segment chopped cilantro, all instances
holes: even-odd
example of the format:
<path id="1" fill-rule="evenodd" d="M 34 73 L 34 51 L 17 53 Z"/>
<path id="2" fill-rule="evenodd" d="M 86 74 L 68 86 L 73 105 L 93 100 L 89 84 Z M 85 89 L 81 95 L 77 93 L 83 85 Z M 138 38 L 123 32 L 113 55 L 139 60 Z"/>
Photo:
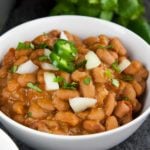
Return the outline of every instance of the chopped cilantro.
<path id="1" fill-rule="evenodd" d="M 62 87 L 62 88 L 67 89 L 75 90 L 77 88 L 78 84 L 79 83 L 74 82 L 68 83 L 66 82 L 65 81 Z"/>
<path id="2" fill-rule="evenodd" d="M 120 70 L 119 66 L 118 61 L 115 61 L 111 66 L 116 72 L 120 73 Z"/>
<path id="3" fill-rule="evenodd" d="M 18 67 L 19 66 L 15 65 L 11 67 L 10 70 L 11 73 L 15 73 L 17 71 Z"/>
<path id="4" fill-rule="evenodd" d="M 91 81 L 91 78 L 90 77 L 86 77 L 87 78 L 84 78 L 83 82 L 85 83 L 83 84 L 89 85 Z"/>
<path id="5" fill-rule="evenodd" d="M 110 69 L 106 69 L 105 71 L 105 75 L 109 78 L 111 79 L 112 77 L 112 73 Z"/>
<path id="6" fill-rule="evenodd" d="M 34 49 L 34 45 L 31 43 L 27 43 L 19 42 L 17 46 L 16 50 L 25 49 Z"/>
<path id="7" fill-rule="evenodd" d="M 28 84 L 27 82 L 27 87 L 32 89 L 38 92 L 42 92 L 42 91 L 37 85 L 30 82 Z"/>

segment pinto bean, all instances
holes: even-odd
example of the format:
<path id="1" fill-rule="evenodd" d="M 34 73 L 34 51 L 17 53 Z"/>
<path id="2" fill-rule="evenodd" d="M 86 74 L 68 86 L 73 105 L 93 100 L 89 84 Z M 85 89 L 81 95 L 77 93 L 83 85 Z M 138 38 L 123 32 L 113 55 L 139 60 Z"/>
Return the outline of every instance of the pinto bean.
<path id="1" fill-rule="evenodd" d="M 39 122 L 37 126 L 37 130 L 42 132 L 51 133 L 50 129 L 43 123 L 41 122 Z"/>
<path id="2" fill-rule="evenodd" d="M 126 84 L 126 85 L 123 91 L 123 95 L 128 97 L 130 99 L 135 99 L 136 97 L 136 93 L 132 85 L 130 84 Z"/>
<path id="3" fill-rule="evenodd" d="M 39 83 L 44 84 L 44 71 L 43 70 L 39 70 L 37 74 L 37 79 Z"/>
<path id="4" fill-rule="evenodd" d="M 136 95 L 139 96 L 143 93 L 144 90 L 140 84 L 135 80 L 133 82 L 132 80 L 132 85 L 135 91 L 136 91 Z"/>
<path id="5" fill-rule="evenodd" d="M 131 102 L 133 107 L 133 111 L 136 112 L 140 111 L 141 109 L 141 104 L 136 98 L 134 99 L 130 99 Z"/>
<path id="6" fill-rule="evenodd" d="M 2 94 L 2 98 L 6 99 L 5 98 L 7 99 L 8 98 L 11 96 L 11 92 L 9 92 L 7 87 L 5 88 L 3 88 L 1 96 Z"/>
<path id="7" fill-rule="evenodd" d="M 108 46 L 110 41 L 108 37 L 105 35 L 100 35 L 99 37 L 98 35 L 99 41 L 99 43 L 104 46 Z"/>
<path id="8" fill-rule="evenodd" d="M 93 108 L 90 112 L 88 116 L 88 119 L 93 120 L 99 120 L 100 121 L 104 119 L 105 118 L 105 114 L 103 109 L 101 108 Z"/>
<path id="9" fill-rule="evenodd" d="M 127 83 L 123 81 L 120 81 L 120 83 L 118 91 L 118 95 L 123 95 L 123 93 Z"/>
<path id="10" fill-rule="evenodd" d="M 141 62 L 137 61 L 138 60 L 133 60 L 131 63 L 124 71 L 126 74 L 134 75 L 139 71 L 141 71 L 139 70 L 143 67 L 142 66 Z"/>
<path id="11" fill-rule="evenodd" d="M 44 120 L 43 122 L 49 127 L 47 128 L 54 129 L 59 129 L 60 126 L 59 125 L 58 121 L 50 120 Z"/>
<path id="12" fill-rule="evenodd" d="M 104 100 L 108 94 L 109 93 L 105 86 L 99 86 L 97 89 L 97 93 L 96 91 L 97 95 L 96 93 L 97 103 L 101 106 L 105 105 L 104 104 Z"/>
<path id="13" fill-rule="evenodd" d="M 30 117 L 37 119 L 41 119 L 46 117 L 47 115 L 46 111 L 45 113 L 44 111 L 40 106 L 35 103 L 34 103 L 30 104 L 30 106 L 28 112 L 30 112 L 32 116 Z"/>
<path id="14" fill-rule="evenodd" d="M 96 53 L 101 60 L 105 63 L 109 65 L 111 65 L 115 60 L 114 56 L 113 55 L 112 56 L 110 52 L 104 49 L 97 49 Z"/>
<path id="15" fill-rule="evenodd" d="M 47 39 L 48 41 L 48 36 L 46 35 L 39 35 L 41 36 L 37 36 L 33 41 L 34 44 L 38 45 L 45 42 Z"/>
<path id="16" fill-rule="evenodd" d="M 80 87 L 80 91 L 83 96 L 83 97 L 87 97 L 94 98 L 95 96 L 95 87 L 92 80 L 91 80 L 89 84 L 85 84 L 84 82 L 84 78 L 82 79 L 81 79 L 79 83 Z"/>
<path id="17" fill-rule="evenodd" d="M 55 108 L 59 111 L 65 111 L 69 110 L 69 103 L 66 101 L 60 99 L 56 97 L 57 98 L 54 98 L 52 102 Z"/>
<path id="18" fill-rule="evenodd" d="M 50 38 L 46 41 L 44 42 L 49 46 L 47 47 L 53 48 L 54 45 L 57 39 L 56 37 L 51 38 L 53 37 Z"/>
<path id="19" fill-rule="evenodd" d="M 9 92 L 12 92 L 18 89 L 19 87 L 19 85 L 16 80 L 12 79 L 10 80 L 9 80 L 7 84 L 7 88 Z"/>
<path id="20" fill-rule="evenodd" d="M 109 51 L 110 53 L 114 58 L 116 61 L 118 58 L 118 54 L 117 53 L 113 51 Z"/>
<path id="21" fill-rule="evenodd" d="M 73 35 L 74 41 L 74 42 L 77 47 L 83 45 L 84 46 L 84 44 L 83 44 L 82 41 L 77 35 Z"/>
<path id="22" fill-rule="evenodd" d="M 82 72 L 78 70 L 77 70 L 75 71 L 71 74 L 71 76 L 72 80 L 77 82 L 81 81 L 79 80 L 87 76 L 87 73 L 86 72 Z"/>
<path id="23" fill-rule="evenodd" d="M 97 37 L 91 37 L 93 36 L 89 37 L 83 40 L 83 43 L 89 47 L 89 46 L 94 44 L 95 43 L 99 42 L 99 38 Z"/>
<path id="24" fill-rule="evenodd" d="M 110 45 L 112 45 L 114 50 L 120 55 L 122 56 L 127 54 L 127 51 L 121 42 L 118 38 L 113 38 L 110 43 L 112 44 Z"/>
<path id="25" fill-rule="evenodd" d="M 76 126 L 79 122 L 79 118 L 74 114 L 71 112 L 57 112 L 55 116 L 55 119 L 59 121 L 67 123 L 72 126 Z"/>
<path id="26" fill-rule="evenodd" d="M 19 101 L 18 101 L 14 103 L 12 107 L 13 112 L 17 114 L 21 115 L 25 114 L 25 107 L 23 102 Z"/>
<path id="27" fill-rule="evenodd" d="M 32 52 L 30 56 L 30 59 L 35 59 L 39 56 L 44 55 L 44 50 L 42 49 L 37 49 L 37 50 Z"/>
<path id="28" fill-rule="evenodd" d="M 105 68 L 102 66 L 92 69 L 92 74 L 93 78 L 96 83 L 104 83 L 108 81 L 108 78 L 105 74 Z"/>
<path id="29" fill-rule="evenodd" d="M 131 122 L 133 118 L 132 117 L 132 112 L 127 113 L 124 117 L 122 117 L 120 121 L 121 121 L 121 124 L 125 124 L 130 122 L 130 120 Z"/>
<path id="30" fill-rule="evenodd" d="M 1 67 L 0 70 L 0 78 L 5 78 L 7 75 L 8 74 L 7 69 L 6 67 Z"/>
<path id="31" fill-rule="evenodd" d="M 30 53 L 33 51 L 31 50 L 18 50 L 20 51 L 15 51 L 15 55 L 17 59 L 23 56 L 27 56 L 31 54 Z"/>
<path id="32" fill-rule="evenodd" d="M 90 110 L 87 110 L 82 112 L 76 113 L 78 117 L 84 120 L 88 117 L 89 111 Z"/>
<path id="33" fill-rule="evenodd" d="M 22 115 L 17 115 L 19 114 L 15 115 L 14 114 L 13 119 L 17 122 L 18 122 L 22 124 L 24 124 L 24 116 Z"/>
<path id="34" fill-rule="evenodd" d="M 34 83 L 36 82 L 35 74 L 22 74 L 24 75 L 19 75 L 18 79 L 17 80 L 20 86 L 24 87 L 28 84 L 27 83 L 31 82 Z"/>
<path id="35" fill-rule="evenodd" d="M 134 77 L 137 81 L 141 82 L 144 78 L 144 80 L 147 79 L 149 73 L 148 70 L 146 70 L 143 66 L 135 75 L 134 73 Z"/>
<path id="36" fill-rule="evenodd" d="M 116 117 L 114 116 L 109 116 L 106 120 L 105 124 L 106 128 L 106 130 L 110 130 L 118 127 L 119 125 Z"/>
<path id="37" fill-rule="evenodd" d="M 74 37 L 70 32 L 66 31 L 64 31 L 64 32 L 67 37 L 69 41 L 74 41 Z"/>
<path id="38" fill-rule="evenodd" d="M 70 82 L 70 74 L 66 72 L 61 71 L 60 74 L 60 76 L 64 78 L 66 82 Z"/>
<path id="39" fill-rule="evenodd" d="M 88 48 L 85 47 L 85 45 L 79 45 L 81 46 L 77 46 L 78 53 L 85 54 L 89 51 Z"/>
<path id="40" fill-rule="evenodd" d="M 15 61 L 14 65 L 18 65 L 17 66 L 22 64 L 28 60 L 28 57 L 26 56 L 21 56 L 20 58 Z"/>
<path id="41" fill-rule="evenodd" d="M 79 92 L 75 90 L 59 89 L 61 90 L 57 90 L 56 93 L 55 91 L 53 96 L 55 96 L 60 99 L 65 100 L 69 100 L 71 98 L 78 97 L 79 96 Z"/>
<path id="42" fill-rule="evenodd" d="M 109 116 L 112 114 L 116 105 L 115 96 L 116 96 L 115 93 L 109 93 L 105 100 L 104 101 L 104 110 L 106 115 Z"/>
<path id="43" fill-rule="evenodd" d="M 115 116 L 119 117 L 117 118 L 122 118 L 123 117 L 128 113 L 131 111 L 129 106 L 123 101 L 119 101 L 117 104 L 117 105 L 114 112 Z"/>
<path id="44" fill-rule="evenodd" d="M 38 105 L 42 108 L 47 111 L 54 111 L 55 109 L 53 105 L 51 100 L 49 99 L 38 99 L 37 102 Z"/>
<path id="45" fill-rule="evenodd" d="M 60 31 L 58 30 L 53 30 L 49 32 L 48 35 L 50 37 L 57 37 L 57 39 L 60 35 Z"/>
<path id="46" fill-rule="evenodd" d="M 89 132 L 93 133 L 97 132 L 101 132 L 105 131 L 105 127 L 100 123 L 98 122 L 100 121 L 92 120 L 85 120 L 83 123 L 83 128 Z"/>
<path id="47" fill-rule="evenodd" d="M 15 57 L 15 49 L 13 48 L 11 48 L 4 57 L 2 64 L 5 66 L 6 64 L 6 66 L 10 66 L 14 63 L 16 58 Z"/>

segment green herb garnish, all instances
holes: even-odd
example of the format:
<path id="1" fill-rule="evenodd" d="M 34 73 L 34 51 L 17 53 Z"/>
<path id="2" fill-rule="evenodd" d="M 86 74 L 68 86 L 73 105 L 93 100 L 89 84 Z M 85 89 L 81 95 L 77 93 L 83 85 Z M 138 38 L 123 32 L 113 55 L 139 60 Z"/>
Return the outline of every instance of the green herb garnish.
<path id="1" fill-rule="evenodd" d="M 129 97 L 125 96 L 124 97 L 123 95 L 122 100 L 124 100 L 128 101 L 129 99 Z"/>
<path id="2" fill-rule="evenodd" d="M 19 66 L 15 65 L 11 67 L 10 70 L 11 73 L 15 73 L 17 71 L 18 67 Z"/>
<path id="3" fill-rule="evenodd" d="M 105 72 L 105 76 L 107 76 L 110 80 L 112 77 L 112 73 L 110 69 L 106 69 Z"/>
<path id="4" fill-rule="evenodd" d="M 91 81 L 91 77 L 87 77 L 83 79 L 84 84 L 89 85 Z"/>
<path id="5" fill-rule="evenodd" d="M 41 90 L 37 85 L 30 82 L 28 84 L 27 82 L 27 87 L 32 89 L 38 92 L 42 92 L 42 88 Z"/>
<path id="6" fill-rule="evenodd" d="M 134 80 L 134 77 L 131 75 L 123 75 L 121 79 L 124 81 L 129 82 Z"/>
<path id="7" fill-rule="evenodd" d="M 19 42 L 17 46 L 16 50 L 25 49 L 34 49 L 34 45 L 31 43 L 27 43 Z"/>
<path id="8" fill-rule="evenodd" d="M 129 99 L 130 98 L 126 96 L 122 96 L 117 99 L 119 101 L 123 100 L 128 101 Z"/>
<path id="9" fill-rule="evenodd" d="M 46 61 L 50 59 L 46 56 L 44 54 L 43 56 L 39 56 L 38 60 L 41 61 Z"/>
<path id="10" fill-rule="evenodd" d="M 113 46 L 111 45 L 105 46 L 101 45 L 97 46 L 102 49 L 113 49 Z"/>
<path id="11" fill-rule="evenodd" d="M 65 89 L 69 89 L 73 90 L 77 89 L 78 85 L 78 83 L 74 82 L 69 83 L 65 82 L 64 82 L 63 86 L 61 87 Z"/>
<path id="12" fill-rule="evenodd" d="M 27 115 L 27 117 L 32 117 L 32 112 L 28 112 Z"/>
<path id="13" fill-rule="evenodd" d="M 55 77 L 53 81 L 59 83 L 61 83 L 66 80 L 62 77 L 60 76 L 56 76 L 58 77 Z"/>
<path id="14" fill-rule="evenodd" d="M 120 70 L 119 66 L 118 61 L 115 61 L 111 66 L 116 72 L 120 73 Z"/>
<path id="15" fill-rule="evenodd" d="M 49 48 L 49 47 L 46 43 L 42 43 L 36 46 L 38 47 L 36 48 L 40 49 Z"/>

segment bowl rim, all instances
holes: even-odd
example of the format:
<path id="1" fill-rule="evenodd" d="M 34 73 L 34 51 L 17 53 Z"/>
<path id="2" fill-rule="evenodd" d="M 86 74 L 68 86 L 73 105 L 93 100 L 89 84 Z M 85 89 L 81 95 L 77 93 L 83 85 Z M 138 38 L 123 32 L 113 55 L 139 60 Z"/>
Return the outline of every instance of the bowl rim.
<path id="1" fill-rule="evenodd" d="M 27 132 L 31 134 L 34 134 L 38 136 L 42 136 L 46 138 L 51 138 L 63 140 L 83 140 L 87 139 L 100 137 L 109 135 L 113 135 L 115 133 L 120 132 L 128 128 L 129 128 L 135 124 L 136 124 L 147 117 L 150 113 L 150 105 L 145 111 L 133 120 L 130 122 L 117 128 L 108 131 L 97 133 L 85 135 L 68 135 L 60 135 L 47 133 L 32 129 L 21 124 L 17 122 L 10 118 L 1 111 L 0 112 L 0 121 L 3 125 L 3 121 L 1 121 L 2 119 L 4 120 L 13 126 L 20 129 L 21 130 Z M 120 30 L 124 30 L 129 33 L 133 35 L 136 39 L 140 40 L 146 46 L 150 48 L 150 45 L 143 39 L 135 33 L 124 27 L 115 23 L 101 19 L 96 18 L 87 16 L 71 15 L 59 15 L 61 16 L 56 16 L 44 17 L 25 22 L 9 30 L 0 36 L 0 40 L 12 32 L 16 31 L 18 28 L 22 28 L 25 25 L 30 24 L 41 21 L 42 20 L 46 20 L 52 18 L 58 19 L 61 18 L 66 18 L 85 19 L 90 20 L 88 19 L 95 21 L 100 21 L 98 22 L 109 24 L 115 27 L 115 28 L 119 28 Z"/>

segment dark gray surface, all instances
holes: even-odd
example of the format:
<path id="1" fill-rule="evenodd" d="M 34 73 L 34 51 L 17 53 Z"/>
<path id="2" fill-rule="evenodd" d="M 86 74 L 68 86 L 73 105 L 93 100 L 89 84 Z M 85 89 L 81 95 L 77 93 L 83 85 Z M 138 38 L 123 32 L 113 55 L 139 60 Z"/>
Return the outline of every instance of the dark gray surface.
<path id="1" fill-rule="evenodd" d="M 16 3 L 15 9 L 13 9 L 6 24 L 1 32 L 2 33 L 15 26 L 22 23 L 33 19 L 42 17 L 47 16 L 48 12 L 49 14 L 49 10 L 53 5 L 53 4 L 52 0 L 23 0 L 25 1 L 18 0 L 17 5 Z M 148 118 L 140 128 L 130 137 L 125 141 L 119 145 L 111 149 L 112 150 L 150 150 L 150 115 Z M 20 150 L 33 150 L 18 140 L 16 139 L 11 135 L 10 135 L 14 140 L 18 146 Z M 147 12 L 146 15 L 149 19 L 150 21 L 150 0 L 145 0 L 146 12 Z M 2 125 L 0 123 L 0 127 L 1 127 L 6 131 Z"/>

